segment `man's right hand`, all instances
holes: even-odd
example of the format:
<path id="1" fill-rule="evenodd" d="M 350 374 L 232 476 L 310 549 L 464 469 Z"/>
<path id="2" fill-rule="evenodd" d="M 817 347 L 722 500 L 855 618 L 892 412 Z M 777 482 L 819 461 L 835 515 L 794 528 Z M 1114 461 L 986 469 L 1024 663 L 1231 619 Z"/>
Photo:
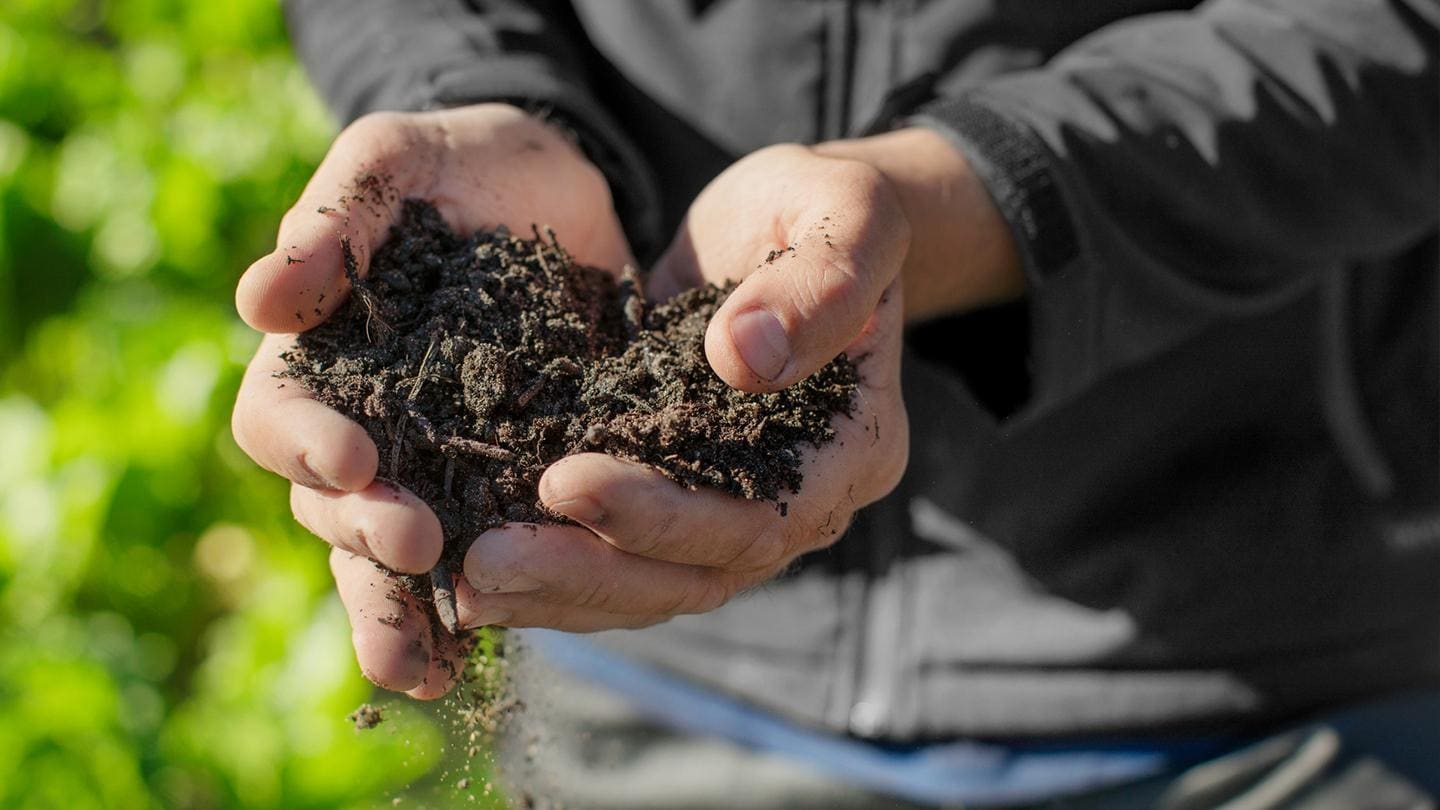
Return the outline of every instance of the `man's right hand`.
<path id="1" fill-rule="evenodd" d="M 580 263 L 616 270 L 633 262 L 604 177 L 561 133 L 511 105 L 485 104 L 437 112 L 372 114 L 343 130 L 295 205 L 281 220 L 275 251 L 257 260 L 242 276 L 236 305 L 243 320 L 266 335 L 244 378 L 231 423 L 236 441 L 256 462 L 292 481 L 292 508 L 298 521 L 334 546 L 330 563 L 351 622 L 355 649 L 363 674 L 380 686 L 422 698 L 439 697 L 451 687 L 457 650 L 447 635 L 444 649 L 433 649 L 426 608 L 411 599 L 398 625 L 379 621 L 394 613 L 387 576 L 369 558 L 399 572 L 425 574 L 439 561 L 443 540 L 440 524 L 429 508 L 412 493 L 376 478 L 378 457 L 375 445 L 360 426 L 319 403 L 296 385 L 281 386 L 273 375 L 285 367 L 280 355 L 300 333 L 332 314 L 348 293 L 340 240 L 349 239 L 363 276 L 373 251 L 382 244 L 405 196 L 432 200 L 450 226 L 462 233 L 501 224 L 522 235 L 534 224 L 549 225 Z"/>

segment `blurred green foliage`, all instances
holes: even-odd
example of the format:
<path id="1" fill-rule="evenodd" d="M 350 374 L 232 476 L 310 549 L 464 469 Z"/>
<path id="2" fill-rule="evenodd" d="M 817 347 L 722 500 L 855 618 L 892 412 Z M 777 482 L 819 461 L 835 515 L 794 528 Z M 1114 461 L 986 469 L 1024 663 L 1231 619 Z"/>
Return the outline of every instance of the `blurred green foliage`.
<path id="1" fill-rule="evenodd" d="M 201 3 L 182 0 L 6 0 L 0 7 L 0 719 L 0 807 L 283 807 L 390 806 L 389 796 L 414 781 L 440 782 L 445 734 L 436 713 L 407 708 L 372 733 L 356 734 L 343 716 L 371 694 L 350 653 L 346 620 L 332 592 L 323 546 L 291 525 L 283 483 L 257 469 L 235 448 L 227 418 L 242 368 L 258 339 L 232 314 L 233 283 L 249 260 L 272 248 L 274 226 L 325 150 L 333 129 L 289 52 L 279 8 L 273 0 Z"/>

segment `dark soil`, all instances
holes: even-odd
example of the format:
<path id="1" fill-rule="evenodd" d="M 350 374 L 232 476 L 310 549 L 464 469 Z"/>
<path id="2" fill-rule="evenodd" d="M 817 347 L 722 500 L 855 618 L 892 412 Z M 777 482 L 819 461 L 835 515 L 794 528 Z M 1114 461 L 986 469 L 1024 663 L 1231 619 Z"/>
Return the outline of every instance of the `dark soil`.
<path id="1" fill-rule="evenodd" d="M 384 719 L 383 710 L 368 703 L 364 703 L 357 707 L 351 714 L 347 716 L 347 720 L 351 721 L 357 730 L 367 730 L 378 726 Z"/>
<path id="2" fill-rule="evenodd" d="M 854 365 L 842 356 L 799 385 L 778 393 L 759 395 L 736 392 L 715 376 L 702 353 L 705 327 L 730 290 L 713 286 L 690 290 L 663 304 L 646 301 L 638 274 L 629 269 L 620 277 L 574 263 L 552 234 L 525 240 L 499 231 L 456 236 L 429 203 L 406 199 L 399 223 L 374 256 L 368 278 L 358 278 L 349 244 L 344 247 L 352 289 L 349 299 L 329 320 L 300 335 L 286 372 L 318 398 L 362 424 L 380 449 L 380 476 L 410 489 L 431 506 L 443 526 L 447 543 L 441 565 L 430 581 L 410 578 L 407 586 L 429 600 L 432 588 L 447 589 L 472 538 L 505 522 L 566 522 L 537 502 L 537 483 L 546 466 L 569 454 L 593 450 L 645 463 L 686 487 L 709 486 L 743 498 L 771 500 L 783 514 L 785 493 L 799 491 L 801 449 L 832 439 L 831 417 L 849 413 L 858 378 Z"/>

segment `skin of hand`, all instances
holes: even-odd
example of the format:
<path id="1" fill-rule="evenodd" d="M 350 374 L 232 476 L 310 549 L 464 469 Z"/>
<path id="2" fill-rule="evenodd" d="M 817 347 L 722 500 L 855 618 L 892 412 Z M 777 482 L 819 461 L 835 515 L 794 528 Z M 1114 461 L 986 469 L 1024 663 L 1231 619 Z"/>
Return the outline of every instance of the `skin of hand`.
<path id="1" fill-rule="evenodd" d="M 310 398 L 298 385 L 280 385 L 273 375 L 285 366 L 279 354 L 294 342 L 294 333 L 319 323 L 343 301 L 348 288 L 342 268 L 341 238 L 349 238 L 363 274 L 372 251 L 383 242 L 405 196 L 432 199 L 450 226 L 462 232 L 499 225 L 527 234 L 533 222 L 553 227 L 579 262 L 616 269 L 633 262 L 604 177 L 563 134 L 514 106 L 486 104 L 435 112 L 373 114 L 357 121 L 340 134 L 299 199 L 281 221 L 275 250 L 252 264 L 239 283 L 236 305 L 244 321 L 266 335 L 242 382 L 231 424 L 237 443 L 258 463 L 292 481 L 291 506 L 299 522 L 334 546 L 330 564 L 352 625 L 354 646 L 363 673 L 376 684 L 420 698 L 436 698 L 449 690 L 459 645 L 445 633 L 440 649 L 433 649 L 427 612 L 412 600 L 399 605 L 389 600 L 389 583 L 368 557 L 400 572 L 425 573 L 437 563 L 444 539 L 437 518 L 412 492 L 376 478 L 378 460 L 375 446 L 360 426 Z M 356 200 L 357 179 L 368 175 L 381 179 L 362 200 Z"/>
<path id="2" fill-rule="evenodd" d="M 714 610 L 738 593 L 772 578 L 798 556 L 835 542 L 857 509 L 884 496 L 897 484 L 908 459 L 908 426 L 900 389 L 900 343 L 904 321 L 1016 297 L 1024 288 L 1018 258 L 1004 221 L 959 152 L 934 132 L 917 129 L 811 147 L 784 145 L 759 150 L 722 173 L 696 198 L 676 239 L 654 269 L 650 292 L 660 298 L 702 281 L 742 281 L 708 326 L 704 349 L 713 368 L 730 386 L 752 392 L 774 391 L 799 381 L 843 351 L 857 361 L 862 379 L 853 414 L 835 418 L 836 441 L 808 453 L 802 487 L 783 514 L 771 504 L 680 488 L 649 467 L 594 453 L 572 455 L 549 467 L 538 491 L 546 505 L 582 526 L 501 527 L 480 535 L 467 554 L 459 611 L 465 625 L 547 626 L 576 632 L 650 625 L 681 614 Z M 903 309 L 912 292 L 922 300 Z"/>

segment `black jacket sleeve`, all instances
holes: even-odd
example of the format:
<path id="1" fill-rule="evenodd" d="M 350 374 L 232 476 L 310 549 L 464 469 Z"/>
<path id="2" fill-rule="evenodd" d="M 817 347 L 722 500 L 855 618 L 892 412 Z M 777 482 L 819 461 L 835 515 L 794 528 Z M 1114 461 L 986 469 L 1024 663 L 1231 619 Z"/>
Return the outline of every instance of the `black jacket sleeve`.
<path id="1" fill-rule="evenodd" d="M 1222 318 L 1265 311 L 1315 285 L 1324 274 L 1367 260 L 1392 256 L 1436 229 L 1440 190 L 1440 106 L 1437 102 L 1437 31 L 1440 3 L 1435 0 L 1214 0 L 1193 12 L 1140 17 L 1108 27 L 1069 48 L 1041 69 L 1001 78 L 923 107 L 915 120 L 948 134 L 976 165 L 1018 239 L 1028 276 L 1032 325 L 1032 413 L 1052 406 L 1118 369 L 1154 357 Z"/>
<path id="2" fill-rule="evenodd" d="M 342 123 L 376 110 L 415 111 L 489 101 L 510 102 L 555 121 L 576 135 L 583 150 L 608 177 L 619 215 L 637 252 L 658 239 L 659 205 L 654 178 L 640 153 L 591 94 L 584 80 L 589 47 L 574 25 L 573 13 L 564 3 L 536 0 L 287 0 L 285 8 L 293 45 L 317 88 Z"/>

